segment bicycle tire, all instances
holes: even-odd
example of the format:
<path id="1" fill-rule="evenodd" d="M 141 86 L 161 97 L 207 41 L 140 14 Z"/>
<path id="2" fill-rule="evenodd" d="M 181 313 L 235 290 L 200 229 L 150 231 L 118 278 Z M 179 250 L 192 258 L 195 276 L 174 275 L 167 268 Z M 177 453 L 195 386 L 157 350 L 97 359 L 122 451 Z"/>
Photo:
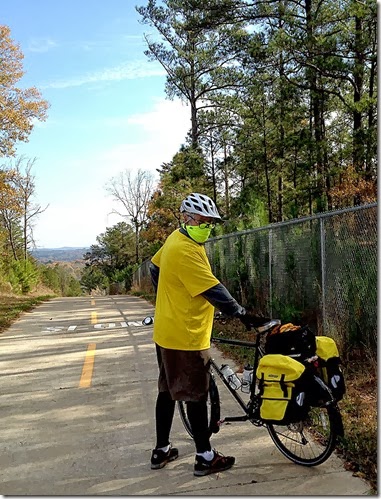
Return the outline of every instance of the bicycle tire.
<path id="1" fill-rule="evenodd" d="M 284 456 L 297 464 L 307 466 L 314 466 L 324 463 L 330 456 L 335 448 L 338 437 L 343 436 L 343 426 L 340 412 L 336 404 L 322 407 L 312 407 L 309 412 L 307 418 L 303 421 L 285 426 L 270 424 L 266 425 L 270 436 L 278 449 Z"/>
<path id="2" fill-rule="evenodd" d="M 209 437 L 214 433 L 218 433 L 220 426 L 219 428 L 218 422 L 220 419 L 220 401 L 218 389 L 212 373 L 211 372 L 209 385 L 207 407 L 208 405 L 208 423 Z M 193 434 L 190 422 L 188 418 L 186 407 L 186 402 L 178 401 L 177 405 L 182 422 L 188 434 L 193 438 Z"/>

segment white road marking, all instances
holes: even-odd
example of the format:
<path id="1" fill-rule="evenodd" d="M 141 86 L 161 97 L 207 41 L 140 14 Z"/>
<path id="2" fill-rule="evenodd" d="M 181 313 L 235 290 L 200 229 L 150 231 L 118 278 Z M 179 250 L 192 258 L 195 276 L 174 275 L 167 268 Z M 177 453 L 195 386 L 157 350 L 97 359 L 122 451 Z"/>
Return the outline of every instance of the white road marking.
<path id="1" fill-rule="evenodd" d="M 114 323 L 110 323 L 106 324 L 102 323 L 97 323 L 99 324 L 94 324 L 94 328 L 97 329 L 111 329 L 116 327 L 116 324 Z"/>
<path id="2" fill-rule="evenodd" d="M 140 321 L 131 321 L 127 322 L 123 321 L 119 323 L 99 323 L 93 324 L 94 329 L 113 329 L 119 327 L 126 328 L 130 326 L 139 327 L 143 326 L 143 323 Z M 59 327 L 48 327 L 42 330 L 42 332 L 59 332 L 65 329 L 64 327 Z M 76 330 L 80 326 L 76 325 L 71 325 L 65 330 L 68 332 L 72 332 Z"/>

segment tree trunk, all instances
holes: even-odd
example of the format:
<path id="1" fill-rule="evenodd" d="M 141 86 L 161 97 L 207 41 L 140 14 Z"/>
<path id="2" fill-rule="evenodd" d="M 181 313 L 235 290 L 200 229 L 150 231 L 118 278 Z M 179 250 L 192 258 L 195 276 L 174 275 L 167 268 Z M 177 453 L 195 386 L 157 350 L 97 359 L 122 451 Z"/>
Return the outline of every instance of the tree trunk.
<path id="1" fill-rule="evenodd" d="M 189 91 L 190 95 L 190 99 L 189 99 L 191 110 L 191 144 L 195 149 L 198 145 L 198 132 L 197 109 L 196 86 L 195 80 L 195 76 L 194 72 L 195 70 L 195 66 L 194 61 L 191 61 L 190 66 L 191 78 L 191 82 Z"/>
<path id="2" fill-rule="evenodd" d="M 268 160 L 267 147 L 266 123 L 265 104 L 262 100 L 262 106 L 263 128 L 263 139 L 264 163 L 266 183 L 267 201 L 268 214 L 269 218 L 269 223 L 273 223 L 273 217 L 271 197 L 271 189 L 270 176 Z"/>
<path id="3" fill-rule="evenodd" d="M 362 20 L 356 16 L 355 19 L 355 55 L 354 78 L 354 93 L 353 98 L 354 102 L 353 111 L 353 164 L 356 172 L 361 172 L 364 168 L 364 139 L 362 127 L 362 113 L 358 105 L 361 100 L 363 87 L 364 73 L 364 53 L 362 27 Z"/>
<path id="4" fill-rule="evenodd" d="M 283 221 L 283 177 L 284 176 L 280 175 L 278 177 L 278 220 L 279 222 Z"/>
<path id="5" fill-rule="evenodd" d="M 230 197 L 229 180 L 229 176 L 228 167 L 226 159 L 226 143 L 224 143 L 224 155 L 225 159 L 224 164 L 224 179 L 225 199 L 225 215 L 228 216 L 230 215 Z"/>
<path id="6" fill-rule="evenodd" d="M 310 98 L 312 110 L 313 122 L 313 129 L 315 158 L 315 166 L 317 174 L 316 185 L 316 191 L 317 207 L 318 211 L 324 211 L 326 207 L 324 191 L 325 179 L 323 156 L 324 145 L 323 142 L 323 126 L 321 102 L 322 100 L 322 93 L 318 87 L 318 82 L 317 71 L 313 68 L 308 68 L 306 72 L 310 90 Z M 313 29 L 312 8 L 312 4 L 311 0 L 306 0 L 305 4 L 307 39 L 307 45 L 310 59 L 313 63 L 315 59 L 314 31 Z"/>
<path id="7" fill-rule="evenodd" d="M 139 228 L 136 224 L 135 227 L 135 255 L 136 263 L 139 263 L 139 257 L 140 259 L 139 250 Z"/>
<path id="8" fill-rule="evenodd" d="M 373 173 L 373 163 L 372 158 L 374 158 L 375 142 L 373 138 L 374 134 L 373 134 L 375 123 L 375 114 L 374 110 L 375 106 L 373 104 L 369 106 L 368 115 L 368 129 L 366 145 L 366 159 L 365 163 L 366 177 L 367 180 L 371 180 Z M 370 100 L 373 100 L 374 92 L 375 79 L 376 75 L 377 63 L 376 49 L 375 44 L 373 47 L 371 61 L 369 81 L 369 90 L 368 94 Z"/>
<path id="9" fill-rule="evenodd" d="M 210 146 L 211 164 L 212 183 L 213 189 L 213 197 L 215 204 L 217 201 L 217 188 L 216 184 L 217 182 L 216 177 L 215 164 L 214 145 L 212 131 L 210 131 L 210 137 L 209 142 Z"/>

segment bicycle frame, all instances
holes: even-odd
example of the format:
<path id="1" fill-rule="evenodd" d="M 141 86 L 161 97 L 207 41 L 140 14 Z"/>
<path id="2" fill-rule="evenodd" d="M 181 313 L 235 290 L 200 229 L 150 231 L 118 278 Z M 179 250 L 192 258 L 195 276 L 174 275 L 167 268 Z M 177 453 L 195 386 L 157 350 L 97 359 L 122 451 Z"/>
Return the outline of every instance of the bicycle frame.
<path id="1" fill-rule="evenodd" d="M 255 391 L 256 385 L 254 378 L 256 370 L 257 369 L 260 355 L 264 355 L 264 352 L 260 352 L 260 339 L 261 333 L 257 333 L 256 340 L 255 342 L 244 341 L 224 338 L 212 338 L 212 343 L 221 343 L 239 346 L 245 346 L 251 348 L 255 348 L 253 368 L 253 381 L 250 388 L 250 396 L 248 404 L 245 402 L 238 392 L 239 391 L 232 388 L 222 373 L 220 368 L 212 358 L 210 364 L 213 369 L 217 374 L 233 397 L 245 413 L 243 416 L 226 416 L 220 423 L 239 421 L 245 421 L 254 419 L 253 408 L 253 403 L 256 397 Z M 258 420 L 257 425 L 265 425 Z"/>
<path id="2" fill-rule="evenodd" d="M 232 388 L 227 380 L 222 373 L 220 368 L 212 358 L 210 364 L 237 403 L 246 414 L 243 416 L 227 416 L 219 423 L 229 422 L 255 420 L 255 424 L 258 426 L 266 426 L 266 423 L 262 422 L 258 417 L 255 417 L 253 412 L 255 408 L 254 402 L 258 397 L 255 392 L 256 384 L 254 377 L 257 369 L 260 356 L 265 355 L 265 351 L 261 350 L 260 341 L 262 333 L 257 332 L 256 341 L 254 342 L 222 338 L 212 338 L 212 343 L 220 343 L 239 346 L 244 346 L 255 349 L 253 368 L 253 381 L 250 387 L 250 397 L 247 404 L 239 394 L 237 389 Z M 327 406 L 335 403 L 334 399 L 330 390 L 318 377 L 314 375 L 314 379 L 321 385 L 322 389 L 328 392 L 331 399 L 324 404 Z"/>
<path id="3" fill-rule="evenodd" d="M 247 397 L 243 398 L 238 391 L 232 388 L 214 359 L 210 361 L 211 374 L 214 379 L 218 376 L 242 411 L 244 415 L 234 416 L 220 416 L 220 399 L 217 386 L 213 383 L 209 392 L 210 406 L 208 417 L 208 428 L 211 435 L 218 432 L 219 428 L 223 423 L 248 421 L 255 426 L 266 428 L 273 442 L 280 452 L 288 459 L 297 464 L 305 466 L 314 466 L 322 463 L 327 460 L 335 448 L 338 438 L 342 437 L 344 433 L 340 411 L 330 390 L 320 378 L 313 373 L 314 379 L 320 386 L 321 390 L 320 395 L 325 392 L 325 396 L 318 400 L 308 408 L 308 415 L 301 415 L 302 419 L 286 423 L 263 420 L 260 415 L 261 397 L 257 391 L 256 372 L 261 357 L 265 355 L 264 341 L 266 333 L 270 331 L 273 324 L 267 322 L 253 328 L 256 335 L 255 341 L 246 341 L 224 338 L 212 338 L 211 342 L 256 349 L 253 353 L 253 381 L 250 388 L 248 402 Z M 185 402 L 178 401 L 180 416 L 189 435 L 194 438 L 192 427 L 188 417 Z"/>

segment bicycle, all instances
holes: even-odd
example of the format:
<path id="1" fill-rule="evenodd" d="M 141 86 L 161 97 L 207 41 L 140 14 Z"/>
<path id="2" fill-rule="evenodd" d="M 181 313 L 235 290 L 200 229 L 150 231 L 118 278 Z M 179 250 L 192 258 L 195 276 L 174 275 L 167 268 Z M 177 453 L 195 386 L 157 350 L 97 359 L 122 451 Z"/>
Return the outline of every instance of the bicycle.
<path id="1" fill-rule="evenodd" d="M 324 400 L 309 408 L 308 415 L 303 420 L 287 424 L 279 425 L 265 422 L 261 420 L 259 409 L 261 401 L 255 376 L 259 361 L 265 354 L 266 335 L 276 326 L 281 325 L 278 319 L 257 318 L 252 325 L 256 335 L 255 342 L 244 341 L 225 338 L 212 338 L 212 342 L 247 347 L 254 350 L 253 369 L 253 381 L 250 386 L 249 401 L 245 402 L 237 390 L 231 387 L 221 369 L 212 358 L 210 362 L 210 381 L 208 397 L 208 415 L 210 436 L 218 432 L 224 423 L 230 423 L 248 421 L 258 427 L 266 427 L 273 442 L 280 452 L 287 458 L 297 464 L 307 466 L 316 466 L 326 461 L 334 450 L 339 437 L 343 437 L 343 426 L 340 411 L 330 389 L 317 374 L 313 374 L 315 381 L 324 394 Z M 221 417 L 220 395 L 216 382 L 217 377 L 219 378 L 242 410 L 245 415 L 233 416 L 235 415 Z M 178 401 L 178 408 L 181 419 L 188 434 L 193 437 L 190 423 L 188 419 L 185 402 Z"/>

